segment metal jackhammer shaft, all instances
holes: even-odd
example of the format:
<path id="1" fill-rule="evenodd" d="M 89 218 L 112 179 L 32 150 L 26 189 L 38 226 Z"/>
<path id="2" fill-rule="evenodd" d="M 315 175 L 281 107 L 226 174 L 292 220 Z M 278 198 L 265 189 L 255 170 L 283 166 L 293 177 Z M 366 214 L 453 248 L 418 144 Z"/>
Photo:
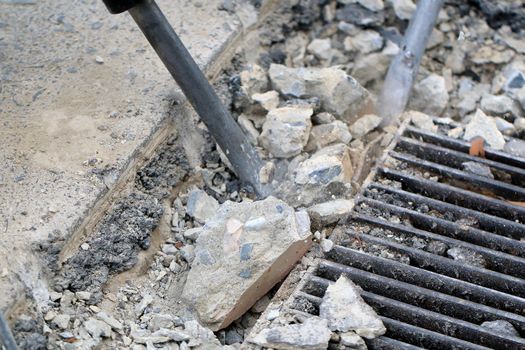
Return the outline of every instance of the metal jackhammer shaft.
<path id="1" fill-rule="evenodd" d="M 117 0 L 104 0 L 111 12 L 120 12 L 127 9 L 184 93 L 218 144 L 229 160 L 239 178 L 245 183 L 252 185 L 259 196 L 264 197 L 269 194 L 267 187 L 261 184 L 259 178 L 259 172 L 263 164 L 256 151 L 231 115 L 224 106 L 208 81 L 154 0 L 127 0 L 130 4 L 125 8 L 120 8 L 116 5 L 121 3 Z"/>
<path id="2" fill-rule="evenodd" d="M 425 51 L 428 41 L 436 22 L 440 10 L 444 4 L 444 0 L 420 0 L 410 22 L 403 40 L 401 49 L 399 53 L 392 62 L 389 68 L 382 91 L 377 102 L 377 113 L 382 119 L 381 126 L 386 126 L 392 124 L 400 114 L 404 111 L 410 96 L 411 90 L 419 69 L 420 62 Z"/>

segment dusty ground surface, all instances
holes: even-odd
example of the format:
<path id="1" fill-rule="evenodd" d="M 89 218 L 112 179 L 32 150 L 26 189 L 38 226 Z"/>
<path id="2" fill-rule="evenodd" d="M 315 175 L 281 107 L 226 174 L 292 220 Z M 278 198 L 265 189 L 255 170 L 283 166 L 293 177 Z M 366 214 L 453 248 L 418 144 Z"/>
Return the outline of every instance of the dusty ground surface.
<path id="1" fill-rule="evenodd" d="M 186 112 L 171 109 L 176 93 L 168 76 L 127 17 L 106 17 L 105 10 L 97 5 L 93 13 L 99 14 L 101 21 L 118 21 L 118 27 L 87 23 L 85 30 L 94 41 L 85 39 L 74 48 L 77 73 L 66 72 L 68 88 L 77 79 L 85 83 L 85 89 L 63 89 L 49 96 L 54 103 L 41 99 L 59 83 L 51 84 L 25 106 L 13 97 L 21 82 L 9 80 L 8 89 L 2 89 L 18 113 L 3 108 L 9 116 L 7 130 L 38 130 L 42 126 L 29 116 L 42 117 L 41 111 L 51 109 L 45 121 L 54 120 L 53 128 L 48 128 L 45 146 L 31 144 L 41 139 L 7 138 L 28 147 L 23 156 L 9 148 L 5 151 L 13 165 L 3 170 L 13 172 L 2 177 L 8 205 L 6 232 L 13 232 L 17 249 L 46 259 L 46 278 L 34 278 L 41 270 L 31 268 L 27 259 L 3 272 L 4 285 L 15 288 L 21 275 L 36 302 L 16 315 L 15 330 L 18 340 L 28 348 L 137 348 L 206 349 L 239 348 L 274 294 L 273 290 L 231 326 L 215 334 L 196 325 L 192 305 L 185 304 L 180 295 L 193 260 L 200 221 L 188 214 L 188 197 L 195 188 L 203 189 L 220 204 L 227 200 L 250 202 L 252 195 L 241 187 L 202 125 Z M 293 67 L 336 67 L 351 75 L 374 95 L 378 92 L 390 60 L 396 50 L 396 39 L 406 26 L 406 13 L 397 13 L 389 1 L 383 10 L 355 12 L 345 11 L 344 1 L 290 1 L 282 2 L 279 10 L 248 36 L 229 67 L 222 72 L 216 88 L 250 135 L 264 158 L 276 164 L 277 169 L 291 169 L 305 163 L 320 148 L 346 143 L 352 163 L 344 170 L 352 173 L 322 196 L 307 187 L 308 201 L 296 195 L 305 188 L 280 194 L 299 208 L 336 198 L 351 199 L 377 154 L 388 142 L 372 117 L 361 118 L 369 123 L 354 125 L 355 119 L 342 124 L 353 135 L 350 142 L 344 132 L 332 139 L 325 145 L 300 145 L 298 153 L 279 157 L 263 139 L 267 113 L 245 88 L 256 86 L 253 92 L 264 93 L 279 89 L 271 79 L 271 63 Z M 523 107 L 513 102 L 499 109 L 490 95 L 513 95 L 505 90 L 510 77 L 503 71 L 523 71 L 521 24 L 510 16 L 483 17 L 477 5 L 465 8 L 452 5 L 443 10 L 418 80 L 427 82 L 418 85 L 410 107 L 425 112 L 422 123 L 435 115 L 468 122 L 476 106 L 508 122 L 503 125 L 508 135 L 523 136 Z M 209 63 L 239 32 L 241 25 L 236 16 L 248 21 L 250 12 L 221 1 L 189 4 L 196 16 L 217 22 L 215 34 L 208 37 L 209 21 L 206 28 L 177 16 L 185 2 L 168 9 L 183 38 L 196 38 L 191 47 L 200 63 Z M 125 170 L 133 180 L 114 200 L 114 205 L 77 236 L 64 245 L 68 235 L 100 197 L 112 187 Z M 322 115 L 328 108 L 315 96 L 293 97 L 279 90 L 276 107 L 312 108 L 313 127 L 331 123 L 337 118 Z M 179 126 L 140 168 L 129 165 L 130 157 L 159 137 L 152 136 L 171 114 Z M 305 269 L 325 246 L 334 225 L 317 224 L 316 240 L 321 243 L 302 261 L 298 270 Z M 123 29 L 129 51 L 112 54 L 116 43 L 99 43 Z M 272 307 L 278 309 L 302 273 L 295 270 L 292 282 L 286 283 Z M 30 13 L 41 5 L 8 5 L 11 14 Z M 114 97 L 108 93 L 111 87 L 124 80 L 129 85 Z M 74 102 L 67 112 L 55 111 L 56 101 Z M 56 26 L 69 28 L 66 14 L 52 23 L 55 36 Z M 90 143 L 79 148 L 75 141 L 87 133 Z M 327 181 L 335 175 L 329 171 L 314 175 Z M 137 99 L 130 99 L 128 90 L 142 93 Z M 306 139 L 315 137 L 313 130 L 305 128 Z M 66 191 L 83 188 L 83 197 Z M 51 207 L 63 193 L 66 199 Z M 254 79 L 243 83 L 243 73 Z M 134 61 L 141 61 L 140 69 L 133 68 Z M 0 255 L 14 248 L 11 242 Z M 104 59 L 104 64 L 96 63 L 96 55 Z M 154 72 L 146 71 L 145 58 Z M 35 280 L 46 284 L 35 289 Z M 112 107 L 118 99 L 124 107 Z M 31 192 L 51 199 L 46 202 Z M 261 70 L 253 76 L 255 63 Z M 70 128 L 64 133 L 63 119 Z M 389 33 L 380 30 L 381 25 L 390 29 Z M 98 102 L 95 92 L 105 96 Z M 152 125 L 141 124 L 150 117 Z M 464 128 L 455 131 L 461 138 Z M 84 65 L 92 71 L 82 73 Z M 93 125 L 92 135 L 85 129 Z M 82 96 L 91 92 L 91 100 Z M 29 179 L 38 179 L 38 187 Z"/>
<path id="2" fill-rule="evenodd" d="M 49 4 L 35 2 L 1 1 L 0 6 L 1 121 L 0 136 L 2 140 L 0 182 L 0 263 L 2 267 L 0 309 L 4 310 L 15 303 L 24 290 L 38 298 L 47 298 L 39 266 L 35 261 L 32 245 L 52 237 L 67 239 L 101 208 L 96 207 L 136 165 L 152 147 L 165 137 L 171 126 L 167 128 L 174 115 L 189 115 L 185 108 L 173 109 L 174 104 L 185 102 L 171 78 L 128 15 L 110 16 L 101 2 L 56 2 Z M 188 1 L 160 1 L 160 5 L 200 65 L 213 75 L 213 65 L 242 31 L 243 25 L 238 15 L 218 10 L 219 1 L 192 2 Z"/>

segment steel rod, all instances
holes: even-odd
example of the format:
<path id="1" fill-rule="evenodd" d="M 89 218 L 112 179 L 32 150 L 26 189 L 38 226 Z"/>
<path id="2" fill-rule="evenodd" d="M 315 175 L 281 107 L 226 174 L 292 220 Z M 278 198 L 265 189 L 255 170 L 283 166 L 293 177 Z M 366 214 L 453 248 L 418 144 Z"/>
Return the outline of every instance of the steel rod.
<path id="1" fill-rule="evenodd" d="M 418 72 L 421 59 L 425 51 L 428 40 L 434 27 L 440 10 L 445 0 L 420 0 L 408 27 L 399 53 L 394 59 L 390 65 L 382 91 L 379 97 L 376 109 L 378 114 L 382 119 L 382 126 L 391 125 L 404 110 L 408 101 L 412 87 Z"/>
<path id="2" fill-rule="evenodd" d="M 212 87 L 154 0 L 142 0 L 128 10 L 131 15 L 161 59 L 164 64 L 178 84 L 216 141 L 231 163 L 235 172 L 243 182 L 252 185 L 259 196 L 264 197 L 269 194 L 269 189 L 261 184 L 259 178 L 259 172 L 262 166 L 262 162 L 256 151 L 238 125 L 222 103 Z"/>
<path id="3" fill-rule="evenodd" d="M 17 350 L 17 346 L 15 340 L 6 320 L 2 312 L 0 312 L 0 339 L 1 345 L 2 343 L 5 348 L 5 350 Z"/>

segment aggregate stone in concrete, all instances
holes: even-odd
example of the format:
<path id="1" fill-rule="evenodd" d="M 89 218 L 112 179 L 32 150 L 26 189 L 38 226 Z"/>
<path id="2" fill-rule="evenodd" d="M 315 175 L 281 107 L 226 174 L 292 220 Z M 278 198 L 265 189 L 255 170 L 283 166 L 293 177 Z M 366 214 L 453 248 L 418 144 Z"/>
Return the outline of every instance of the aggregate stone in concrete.
<path id="1" fill-rule="evenodd" d="M 228 201 L 222 205 L 214 217 L 207 221 L 196 242 L 195 259 L 191 267 L 183 293 L 184 299 L 194 306 L 201 321 L 212 330 L 218 330 L 226 327 L 245 313 L 265 294 L 290 271 L 293 266 L 311 246 L 310 222 L 307 213 L 303 211 L 297 212 L 284 202 L 273 197 L 269 197 L 262 201 L 237 203 Z"/>
<path id="2" fill-rule="evenodd" d="M 41 265 L 31 248 L 33 243 L 47 240 L 50 235 L 67 238 L 74 232 L 108 191 L 113 189 L 126 169 L 135 165 L 140 154 L 166 131 L 174 101 L 185 101 L 176 85 L 129 15 L 110 15 L 101 1 L 86 2 L 56 1 L 51 3 L 35 2 L 5 2 L 0 2 L 0 22 L 2 26 L 2 39 L 0 43 L 0 71 L 2 82 L 0 112 L 2 116 L 0 161 L 3 165 L 0 171 L 0 231 L 5 239 L 0 240 L 0 266 L 6 267 L 8 273 L 0 279 L 0 310 L 6 310 L 27 292 L 39 301 L 48 300 L 48 288 L 41 274 Z M 194 2 L 185 0 L 159 1 L 160 6 L 200 65 L 211 74 L 214 61 L 242 32 L 241 20 L 234 15 L 218 10 L 219 0 Z"/>

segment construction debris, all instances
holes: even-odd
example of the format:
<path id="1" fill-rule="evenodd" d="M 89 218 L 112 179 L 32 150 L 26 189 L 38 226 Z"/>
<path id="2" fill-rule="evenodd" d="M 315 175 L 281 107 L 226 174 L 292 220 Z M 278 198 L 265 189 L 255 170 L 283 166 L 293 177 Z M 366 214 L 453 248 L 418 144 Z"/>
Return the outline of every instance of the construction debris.
<path id="1" fill-rule="evenodd" d="M 195 252 L 196 258 L 191 267 L 183 293 L 184 298 L 195 307 L 201 321 L 214 331 L 226 327 L 245 313 L 278 282 L 282 279 L 309 248 L 311 244 L 310 222 L 306 212 L 297 212 L 281 200 L 270 197 L 262 201 L 242 203 L 227 202 L 222 205 L 212 219 L 208 220 L 197 240 Z"/>

